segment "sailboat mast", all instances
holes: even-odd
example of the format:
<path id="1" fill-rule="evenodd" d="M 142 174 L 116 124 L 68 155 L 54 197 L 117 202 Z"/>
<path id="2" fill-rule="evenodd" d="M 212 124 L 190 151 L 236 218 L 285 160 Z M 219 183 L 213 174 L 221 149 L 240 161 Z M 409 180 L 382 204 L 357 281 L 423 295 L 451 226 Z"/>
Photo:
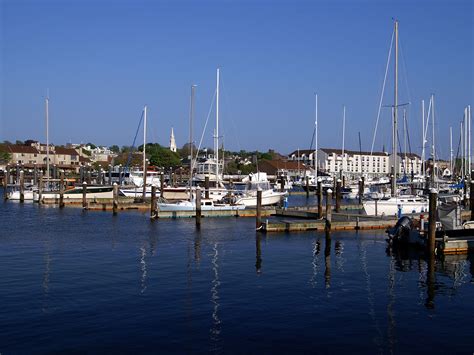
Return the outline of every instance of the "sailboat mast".
<path id="1" fill-rule="evenodd" d="M 47 164 L 46 171 L 46 176 L 49 180 L 50 175 L 49 158 L 49 97 L 46 97 L 45 102 L 45 106 L 46 126 L 46 148 L 47 150 L 46 155 L 47 161 L 46 166 Z"/>
<path id="2" fill-rule="evenodd" d="M 192 85 L 191 88 L 190 109 L 190 113 L 189 132 L 189 136 L 190 158 L 190 170 L 189 185 L 191 188 L 192 184 L 193 170 L 194 166 L 193 155 L 193 128 L 194 106 L 194 101 L 195 91 L 196 85 Z"/>
<path id="3" fill-rule="evenodd" d="M 147 107 L 145 104 L 143 113 L 144 117 L 144 123 L 143 142 L 143 182 L 145 185 L 146 179 L 146 138 L 147 118 Z"/>
<path id="4" fill-rule="evenodd" d="M 423 99 L 422 102 L 422 172 L 423 178 L 424 178 L 426 174 L 425 159 L 425 145 L 426 141 L 425 134 L 425 103 Z"/>
<path id="5" fill-rule="evenodd" d="M 467 108 L 467 122 L 469 127 L 467 141 L 467 158 L 469 165 L 468 169 L 469 179 L 471 179 L 471 172 L 472 168 L 471 163 L 471 105 L 468 105 Z"/>
<path id="6" fill-rule="evenodd" d="M 466 179 L 468 176 L 468 171 L 467 150 L 467 146 L 468 126 L 468 122 L 467 115 L 468 117 L 467 108 L 466 106 L 464 113 L 464 158 L 465 162 L 464 167 L 464 175 Z"/>
<path id="7" fill-rule="evenodd" d="M 395 72 L 394 85 L 394 103 L 393 120 L 394 118 L 393 127 L 394 130 L 393 135 L 393 157 L 395 180 L 395 186 L 396 184 L 396 180 L 398 171 L 397 156 L 397 138 L 398 126 L 397 128 L 398 120 L 398 22 L 396 19 L 394 24 L 395 28 L 395 69 L 394 74 Z M 396 185 L 395 188 L 396 190 Z"/>
<path id="8" fill-rule="evenodd" d="M 314 158 L 315 178 L 315 183 L 317 183 L 318 174 L 317 167 L 318 162 L 317 161 L 318 138 L 318 96 L 319 95 L 315 94 L 315 143 Z"/>
<path id="9" fill-rule="evenodd" d="M 215 146 L 216 168 L 216 186 L 218 186 L 219 178 L 219 147 L 218 143 L 219 137 L 219 81 L 220 71 L 218 67 L 217 70 L 216 91 L 216 121 L 215 142 Z"/>
<path id="10" fill-rule="evenodd" d="M 453 153 L 452 136 L 452 126 L 450 126 L 450 171 L 452 177 L 453 175 Z"/>
<path id="11" fill-rule="evenodd" d="M 432 175 L 433 179 L 432 183 L 434 188 L 435 182 L 435 170 L 436 160 L 435 141 L 435 109 L 434 98 L 434 94 L 431 95 L 431 99 L 432 111 L 431 110 L 432 118 L 432 146 L 433 166 L 433 173 Z"/>
<path id="12" fill-rule="evenodd" d="M 346 170 L 345 169 L 345 166 L 344 161 L 345 161 L 344 157 L 345 133 L 345 124 L 346 112 L 346 108 L 344 104 L 343 107 L 343 116 L 342 133 L 342 171 Z"/>
<path id="13" fill-rule="evenodd" d="M 464 179 L 464 175 L 465 171 L 464 164 L 464 137 L 463 122 L 462 120 L 460 124 L 461 148 L 461 175 L 463 181 Z"/>

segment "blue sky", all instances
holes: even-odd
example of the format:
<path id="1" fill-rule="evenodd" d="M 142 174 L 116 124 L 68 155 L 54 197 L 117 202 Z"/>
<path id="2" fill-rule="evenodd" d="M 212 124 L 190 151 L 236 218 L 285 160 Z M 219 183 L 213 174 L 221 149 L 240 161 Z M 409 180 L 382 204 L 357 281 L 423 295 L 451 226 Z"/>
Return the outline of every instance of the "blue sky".
<path id="1" fill-rule="evenodd" d="M 128 145 L 132 142 L 143 105 L 149 106 L 149 140 L 168 146 L 170 130 L 173 125 L 178 146 L 182 146 L 188 139 L 188 121 L 190 86 L 197 83 L 195 130 L 195 141 L 199 140 L 215 88 L 216 67 L 221 67 L 221 128 L 226 148 L 266 151 L 269 147 L 283 153 L 309 148 L 314 122 L 314 92 L 319 94 L 319 140 L 322 147 L 341 147 L 342 106 L 346 104 L 346 148 L 358 150 L 358 134 L 360 130 L 363 150 L 370 149 L 394 18 L 400 20 L 400 102 L 411 101 L 408 117 L 413 152 L 420 149 L 421 99 L 428 100 L 431 93 L 436 94 L 437 148 L 443 158 L 449 155 L 449 127 L 452 126 L 457 139 L 464 106 L 473 103 L 473 23 L 474 8 L 470 0 L 290 1 L 50 1 L 0 0 L 0 51 L 1 65 L 0 140 L 32 139 L 45 140 L 44 103 L 47 87 L 50 94 L 50 138 L 53 143 L 82 142 Z M 375 148 L 390 147 L 390 111 L 384 108 Z M 390 70 L 384 102 L 387 106 L 393 102 L 393 74 Z M 204 136 L 205 146 L 213 146 L 209 127 Z M 214 113 L 208 127 L 214 126 Z"/>

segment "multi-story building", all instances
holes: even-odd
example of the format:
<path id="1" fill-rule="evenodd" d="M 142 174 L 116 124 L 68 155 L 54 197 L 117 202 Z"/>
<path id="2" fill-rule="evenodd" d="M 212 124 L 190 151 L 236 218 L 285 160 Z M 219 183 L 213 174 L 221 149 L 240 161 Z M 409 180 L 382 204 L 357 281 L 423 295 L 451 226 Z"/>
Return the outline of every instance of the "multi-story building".
<path id="1" fill-rule="evenodd" d="M 342 171 L 346 174 L 353 174 L 371 176 L 389 175 L 391 172 L 391 156 L 386 152 L 366 152 L 346 150 L 343 153 L 341 149 L 336 149 L 320 148 L 317 153 L 317 162 L 318 170 L 323 171 L 329 174 L 336 175 Z M 422 160 L 418 155 L 411 153 L 399 153 L 397 162 L 399 166 L 398 169 L 399 174 L 420 174 L 422 167 Z M 299 160 L 304 162 L 310 166 L 314 166 L 313 160 L 314 150 L 300 150 L 294 152 L 289 155 L 289 160 Z"/>

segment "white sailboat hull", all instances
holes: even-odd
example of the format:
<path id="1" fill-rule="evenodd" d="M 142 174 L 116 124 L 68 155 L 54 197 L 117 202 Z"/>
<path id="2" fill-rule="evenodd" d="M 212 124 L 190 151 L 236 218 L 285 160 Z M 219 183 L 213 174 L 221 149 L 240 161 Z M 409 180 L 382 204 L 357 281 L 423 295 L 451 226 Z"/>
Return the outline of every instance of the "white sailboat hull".
<path id="1" fill-rule="evenodd" d="M 262 206 L 266 206 L 278 204 L 281 200 L 287 193 L 281 192 L 276 192 L 272 190 L 262 191 Z M 242 204 L 248 207 L 257 207 L 257 196 L 255 191 L 255 194 L 245 196 L 237 198 L 236 203 L 238 204 Z"/>
<path id="2" fill-rule="evenodd" d="M 367 215 L 376 216 L 374 215 L 397 216 L 400 209 L 401 214 L 418 213 L 429 212 L 429 202 L 425 200 L 416 199 L 412 198 L 391 198 L 387 200 L 376 200 L 366 201 L 362 204 Z"/>

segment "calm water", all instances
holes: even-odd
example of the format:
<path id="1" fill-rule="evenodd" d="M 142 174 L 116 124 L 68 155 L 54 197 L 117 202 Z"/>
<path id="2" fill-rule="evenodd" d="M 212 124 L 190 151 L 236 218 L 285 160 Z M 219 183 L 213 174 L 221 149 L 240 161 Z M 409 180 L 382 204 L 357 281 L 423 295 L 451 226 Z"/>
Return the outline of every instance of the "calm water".
<path id="1" fill-rule="evenodd" d="M 151 222 L 146 214 L 130 212 L 113 217 L 109 212 L 84 212 L 79 209 L 42 207 L 36 205 L 0 202 L 0 354 L 65 352 L 90 353 L 116 352 L 121 353 L 151 352 L 170 353 L 343 353 L 472 353 L 474 349 L 474 307 L 473 260 L 463 256 L 436 262 L 435 284 L 427 284 L 427 263 L 415 256 L 402 260 L 397 256 L 387 256 L 384 232 L 333 233 L 329 239 L 319 232 L 259 235 L 254 232 L 255 219 L 234 218 L 204 219 L 201 230 L 197 232 L 193 220 L 162 220 Z M 428 297 L 435 307 L 426 307 Z"/>

